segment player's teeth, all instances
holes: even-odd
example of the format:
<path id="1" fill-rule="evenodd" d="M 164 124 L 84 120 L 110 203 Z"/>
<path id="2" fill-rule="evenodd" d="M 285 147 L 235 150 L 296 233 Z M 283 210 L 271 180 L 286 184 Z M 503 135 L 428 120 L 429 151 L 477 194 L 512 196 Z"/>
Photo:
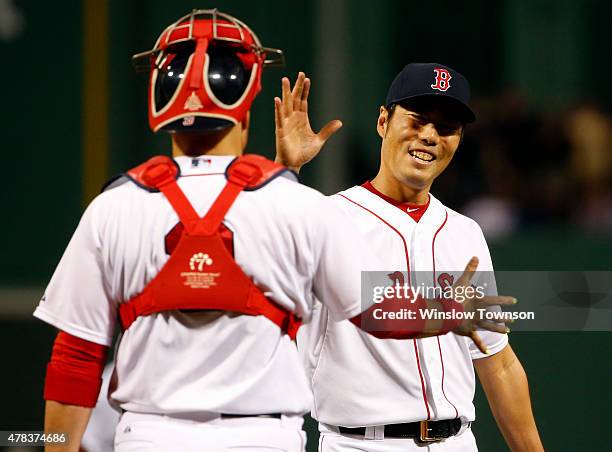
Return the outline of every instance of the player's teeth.
<path id="1" fill-rule="evenodd" d="M 429 161 L 433 160 L 433 156 L 432 156 L 429 154 L 421 152 L 416 151 L 412 151 L 414 152 L 411 152 L 411 155 L 415 157 L 425 161 Z"/>

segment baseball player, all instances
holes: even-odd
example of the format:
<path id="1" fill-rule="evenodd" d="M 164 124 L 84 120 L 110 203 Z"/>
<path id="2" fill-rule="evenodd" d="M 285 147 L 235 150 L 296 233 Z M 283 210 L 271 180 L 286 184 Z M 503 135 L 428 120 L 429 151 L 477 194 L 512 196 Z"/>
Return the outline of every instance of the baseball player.
<path id="1" fill-rule="evenodd" d="M 470 339 L 451 333 L 432 337 L 393 341 L 381 340 L 365 333 L 349 322 L 333 318 L 325 304 L 317 309 L 311 323 L 300 332 L 299 342 L 311 379 L 314 397 L 313 417 L 320 422 L 320 451 L 403 451 L 414 450 L 477 451 L 477 446 L 470 427 L 475 418 L 473 399 L 475 387 L 474 368 L 478 374 L 497 422 L 512 451 L 543 451 L 532 413 L 525 372 L 509 345 L 505 327 L 479 332 L 483 345 L 480 349 Z M 466 261 L 483 272 L 475 284 L 486 289 L 488 295 L 496 294 L 491 258 L 482 231 L 475 222 L 443 205 L 430 191 L 433 182 L 450 163 L 461 141 L 466 125 L 476 119 L 469 105 L 469 83 L 461 74 L 447 66 L 432 64 L 407 64 L 392 82 L 385 103 L 381 106 L 376 128 L 382 140 L 380 167 L 375 179 L 336 194 L 331 197 L 350 217 L 382 263 L 367 266 L 369 270 L 401 270 L 400 277 L 416 282 L 425 277 L 430 285 L 446 287 L 457 279 Z M 307 113 L 288 108 L 298 92 L 310 90 L 310 81 L 301 74 L 291 92 L 289 79 L 282 80 L 282 98 L 275 98 L 277 151 L 277 161 L 297 170 L 317 154 L 322 145 L 310 129 Z M 328 126 L 335 132 L 342 126 L 337 120 Z"/>
<path id="2" fill-rule="evenodd" d="M 281 51 L 264 48 L 248 25 L 229 15 L 213 10 L 195 10 L 164 29 L 152 50 L 135 56 L 136 63 L 149 69 L 149 120 L 152 130 L 170 132 L 173 159 L 160 155 L 116 178 L 87 208 L 34 314 L 59 329 L 45 379 L 45 431 L 66 433 L 69 439 L 63 450 L 77 450 L 100 389 L 102 370 L 117 322 L 122 330 L 115 350 L 115 365 L 108 391 L 111 404 L 121 412 L 113 443 L 117 451 L 266 450 L 303 451 L 302 415 L 311 408 L 310 388 L 293 340 L 301 322 L 310 320 L 315 297 L 321 298 L 334 318 L 356 320 L 368 306 L 362 306 L 359 291 L 360 270 L 371 258 L 356 231 L 347 227 L 344 213 L 322 194 L 296 183 L 294 176 L 280 165 L 254 155 L 241 156 L 247 142 L 250 105 L 260 89 L 261 67 L 281 60 Z M 420 329 L 430 333 L 451 329 L 462 330 L 467 325 L 437 326 L 433 323 Z M 324 143 L 325 133 L 316 137 Z"/>

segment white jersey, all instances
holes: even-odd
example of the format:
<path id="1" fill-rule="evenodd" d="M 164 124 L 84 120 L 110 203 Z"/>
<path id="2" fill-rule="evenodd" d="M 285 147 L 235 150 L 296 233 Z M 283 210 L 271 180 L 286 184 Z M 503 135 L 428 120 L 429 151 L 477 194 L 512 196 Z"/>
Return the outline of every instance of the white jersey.
<path id="1" fill-rule="evenodd" d="M 170 311 L 139 317 L 121 336 L 116 352 L 116 366 L 110 390 L 111 402 L 127 411 L 150 413 L 202 413 L 256 414 L 269 413 L 301 414 L 311 409 L 311 391 L 294 342 L 266 317 L 214 312 L 185 313 Z M 241 193 L 226 216 L 225 225 L 232 231 L 235 260 L 270 299 L 309 321 L 315 296 L 323 300 L 338 319 L 349 318 L 361 313 L 359 281 L 363 258 L 358 233 L 346 227 L 347 217 L 327 197 L 288 178 L 277 177 L 260 189 Z M 70 334 L 106 346 L 110 346 L 117 319 L 117 307 L 141 292 L 167 261 L 164 238 L 178 222 L 177 216 L 162 193 L 150 193 L 130 182 L 102 193 L 88 207 L 58 266 L 34 315 Z M 206 213 L 226 183 L 224 172 L 232 157 L 206 157 L 195 158 L 177 157 L 182 172 L 178 182 L 200 216 Z"/>
<path id="2" fill-rule="evenodd" d="M 472 359 L 483 357 L 470 339 L 450 333 L 441 336 L 412 340 L 388 340 L 378 339 L 355 327 L 351 322 L 334 320 L 325 306 L 320 306 L 312 323 L 300 332 L 298 343 L 311 375 L 314 397 L 313 417 L 324 424 L 351 427 L 368 426 L 417 421 L 459 418 L 469 422 L 475 418 L 473 402 L 475 383 Z M 411 272 L 414 284 L 419 272 L 434 272 L 437 278 L 445 272 L 457 279 L 472 256 L 479 256 L 479 271 L 492 270 L 491 258 L 482 232 L 474 221 L 447 208 L 431 195 L 429 206 L 418 223 L 403 211 L 361 186 L 355 186 L 332 197 L 349 215 L 381 262 L 369 266 L 367 270 Z M 478 331 L 492 354 L 501 350 L 507 343 L 507 334 Z M 496 295 L 495 281 L 488 281 L 486 295 Z"/>

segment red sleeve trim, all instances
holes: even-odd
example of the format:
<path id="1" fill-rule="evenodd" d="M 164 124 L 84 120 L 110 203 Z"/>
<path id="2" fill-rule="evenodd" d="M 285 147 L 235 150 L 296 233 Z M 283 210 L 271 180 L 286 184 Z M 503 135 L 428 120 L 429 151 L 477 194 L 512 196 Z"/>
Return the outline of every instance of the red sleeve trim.
<path id="1" fill-rule="evenodd" d="M 87 407 L 95 407 L 102 382 L 101 377 L 106 359 L 108 347 L 97 344 L 71 335 L 61 330 L 56 337 L 50 361 L 47 367 L 44 394 L 44 399 L 56 401 L 62 403 Z"/>

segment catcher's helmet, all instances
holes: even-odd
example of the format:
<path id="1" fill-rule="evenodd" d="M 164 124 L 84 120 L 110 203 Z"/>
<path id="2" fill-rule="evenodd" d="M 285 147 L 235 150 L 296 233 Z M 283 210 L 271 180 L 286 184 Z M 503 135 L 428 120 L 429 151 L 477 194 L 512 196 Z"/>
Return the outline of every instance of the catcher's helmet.
<path id="1" fill-rule="evenodd" d="M 137 70 L 143 69 L 150 72 L 149 91 L 149 124 L 153 131 L 163 130 L 171 132 L 188 131 L 219 130 L 236 124 L 244 119 L 255 97 L 261 89 L 261 73 L 263 66 L 284 65 L 284 58 L 282 50 L 262 47 L 258 37 L 247 25 L 230 15 L 213 10 L 194 10 L 173 23 L 162 32 L 153 49 L 133 56 L 132 60 Z"/>

